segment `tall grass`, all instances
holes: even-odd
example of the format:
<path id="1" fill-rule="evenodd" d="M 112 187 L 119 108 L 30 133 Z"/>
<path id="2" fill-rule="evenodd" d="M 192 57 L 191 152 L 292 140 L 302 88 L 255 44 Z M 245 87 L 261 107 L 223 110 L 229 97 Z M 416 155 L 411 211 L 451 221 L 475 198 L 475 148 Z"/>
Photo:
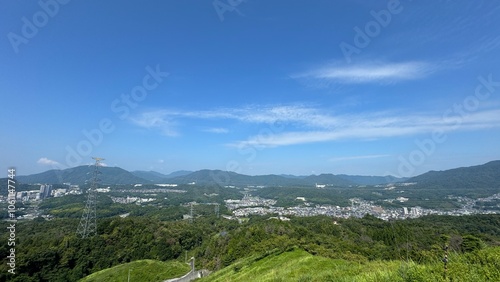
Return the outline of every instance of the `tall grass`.
<path id="1" fill-rule="evenodd" d="M 201 280 L 205 282 L 210 281 L 294 281 L 307 282 L 318 281 L 363 282 L 378 282 L 459 281 L 500 281 L 500 247 L 488 248 L 465 254 L 453 253 L 449 256 L 448 268 L 445 274 L 443 262 L 439 259 L 422 263 L 410 261 L 384 261 L 356 262 L 339 259 L 332 259 L 312 255 L 302 250 L 298 250 L 267 256 L 257 260 L 253 257 L 247 258 L 237 262 L 237 268 L 233 265 L 219 271 Z"/>

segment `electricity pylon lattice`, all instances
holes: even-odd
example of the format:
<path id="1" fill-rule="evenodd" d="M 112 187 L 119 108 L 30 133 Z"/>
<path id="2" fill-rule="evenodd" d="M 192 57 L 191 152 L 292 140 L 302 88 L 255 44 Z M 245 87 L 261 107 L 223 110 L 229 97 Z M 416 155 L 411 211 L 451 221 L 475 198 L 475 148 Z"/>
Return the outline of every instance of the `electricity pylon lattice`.
<path id="1" fill-rule="evenodd" d="M 78 236 L 83 239 L 93 236 L 97 234 L 96 214 L 97 190 L 98 184 L 100 180 L 98 176 L 101 172 L 98 170 L 101 165 L 101 161 L 105 159 L 102 158 L 94 157 L 92 158 L 96 161 L 93 167 L 93 174 L 90 187 L 88 190 L 87 200 L 78 228 L 76 232 Z"/>
<path id="2" fill-rule="evenodd" d="M 189 222 L 192 223 L 193 223 L 194 213 L 194 209 L 192 201 L 190 204 L 190 213 Z"/>
<path id="3" fill-rule="evenodd" d="M 214 210 L 215 212 L 216 218 L 219 218 L 219 214 L 220 210 L 218 202 L 217 204 L 216 202 Z"/>

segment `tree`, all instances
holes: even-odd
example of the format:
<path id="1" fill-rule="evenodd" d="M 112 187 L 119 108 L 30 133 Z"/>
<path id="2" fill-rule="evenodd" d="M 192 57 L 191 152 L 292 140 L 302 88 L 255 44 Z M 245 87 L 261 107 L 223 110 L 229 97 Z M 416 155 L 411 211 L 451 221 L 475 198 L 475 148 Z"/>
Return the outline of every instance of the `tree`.
<path id="1" fill-rule="evenodd" d="M 464 252 L 470 252 L 484 248 L 484 244 L 481 239 L 478 238 L 472 235 L 467 235 L 463 236 L 463 240 L 460 246 L 463 253 Z"/>

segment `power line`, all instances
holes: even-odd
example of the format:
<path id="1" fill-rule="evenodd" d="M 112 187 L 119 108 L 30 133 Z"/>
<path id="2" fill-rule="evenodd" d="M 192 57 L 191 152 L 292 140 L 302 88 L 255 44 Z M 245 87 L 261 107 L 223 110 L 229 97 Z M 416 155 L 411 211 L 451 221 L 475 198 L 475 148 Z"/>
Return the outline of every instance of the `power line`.
<path id="1" fill-rule="evenodd" d="M 192 202 L 190 204 L 190 215 L 189 222 L 192 223 L 193 223 L 194 213 L 194 206 Z"/>

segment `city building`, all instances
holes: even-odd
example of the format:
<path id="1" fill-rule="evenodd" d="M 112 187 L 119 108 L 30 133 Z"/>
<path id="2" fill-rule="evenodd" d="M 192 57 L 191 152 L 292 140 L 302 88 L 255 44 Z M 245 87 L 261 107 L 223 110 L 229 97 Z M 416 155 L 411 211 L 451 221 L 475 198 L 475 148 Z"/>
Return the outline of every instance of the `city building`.
<path id="1" fill-rule="evenodd" d="M 42 184 L 40 187 L 40 199 L 45 199 L 50 197 L 52 192 L 52 185 Z"/>

